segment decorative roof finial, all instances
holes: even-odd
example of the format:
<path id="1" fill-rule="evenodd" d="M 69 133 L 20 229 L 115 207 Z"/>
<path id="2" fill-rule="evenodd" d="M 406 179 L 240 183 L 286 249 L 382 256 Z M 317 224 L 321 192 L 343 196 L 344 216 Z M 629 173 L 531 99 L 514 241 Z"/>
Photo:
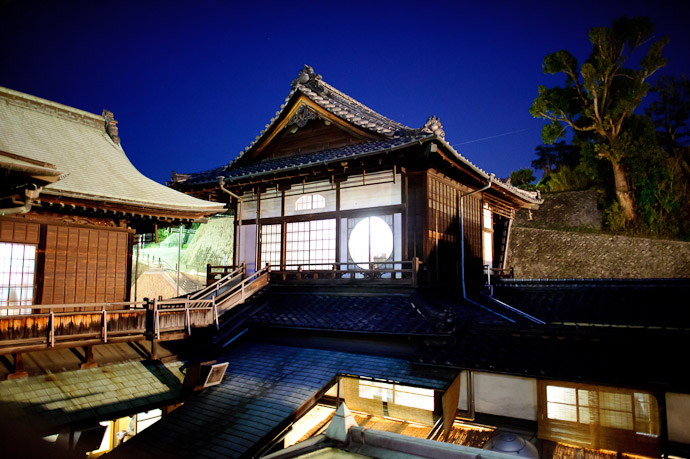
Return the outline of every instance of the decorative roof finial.
<path id="1" fill-rule="evenodd" d="M 441 138 L 445 139 L 445 133 L 443 129 L 442 125 L 438 117 L 434 116 L 430 116 L 427 121 L 422 128 L 422 131 L 425 132 L 431 133 Z"/>
<path id="2" fill-rule="evenodd" d="M 115 144 L 120 145 L 120 139 L 118 135 L 117 121 L 115 120 L 112 112 L 103 108 L 102 116 L 104 117 L 105 129 L 108 134 L 112 140 Z"/>
<path id="3" fill-rule="evenodd" d="M 316 74 L 311 66 L 305 64 L 304 68 L 300 72 L 298 76 L 292 83 L 292 88 L 299 84 L 306 86 L 317 91 L 319 91 L 323 89 L 319 83 L 322 79 L 322 75 Z"/>

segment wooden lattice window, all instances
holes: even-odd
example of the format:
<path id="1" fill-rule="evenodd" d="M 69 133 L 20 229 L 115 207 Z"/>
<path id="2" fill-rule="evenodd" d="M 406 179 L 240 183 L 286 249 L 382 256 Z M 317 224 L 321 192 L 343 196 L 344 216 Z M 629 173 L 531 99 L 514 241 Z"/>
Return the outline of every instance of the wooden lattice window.
<path id="1" fill-rule="evenodd" d="M 261 260 L 262 266 L 269 262 L 272 267 L 278 267 L 280 263 L 282 244 L 281 224 L 274 224 L 272 225 L 262 225 L 261 230 Z"/>
<path id="2" fill-rule="evenodd" d="M 295 204 L 295 210 L 301 211 L 304 210 L 313 210 L 318 209 L 325 208 L 326 204 L 326 201 L 324 196 L 320 194 L 311 194 L 300 197 Z"/>
<path id="3" fill-rule="evenodd" d="M 335 260 L 335 244 L 336 240 L 335 219 L 328 219 L 288 223 L 286 230 L 286 269 L 297 269 L 298 265 L 307 265 L 304 269 L 331 269 Z"/>
<path id="4" fill-rule="evenodd" d="M 34 282 L 36 258 L 36 245 L 1 242 L 0 247 L 0 308 L 0 315 L 31 314 L 31 308 L 23 308 L 19 306 L 33 305 L 34 291 Z"/>
<path id="5" fill-rule="evenodd" d="M 539 438 L 590 448 L 605 449 L 637 454 L 656 455 L 659 448 L 659 417 L 657 403 L 653 395 L 645 391 L 574 383 L 539 381 Z"/>

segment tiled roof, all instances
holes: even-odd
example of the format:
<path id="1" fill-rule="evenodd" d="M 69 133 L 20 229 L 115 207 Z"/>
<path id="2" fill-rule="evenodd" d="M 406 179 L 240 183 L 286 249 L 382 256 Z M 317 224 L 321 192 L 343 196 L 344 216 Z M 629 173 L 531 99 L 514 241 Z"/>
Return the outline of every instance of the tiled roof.
<path id="1" fill-rule="evenodd" d="M 50 429 L 87 420 L 100 420 L 113 418 L 116 414 L 133 413 L 146 407 L 159 406 L 174 403 L 181 395 L 183 374 L 180 372 L 181 362 L 159 363 L 150 363 L 135 361 L 88 369 L 83 369 L 51 374 L 45 374 L 0 382 L 0 415 L 6 419 L 26 420 L 30 419 L 35 431 L 53 433 Z"/>
<path id="2" fill-rule="evenodd" d="M 690 297 L 690 280 L 669 280 L 582 279 L 578 280 L 505 280 L 497 284 L 494 289 L 494 296 L 499 300 L 550 323 L 607 324 L 652 327 L 665 327 L 690 329 L 690 317 L 685 307 Z"/>
<path id="3" fill-rule="evenodd" d="M 310 66 L 306 66 L 292 83 L 292 89 L 275 115 L 254 140 L 228 165 L 198 173 L 184 174 L 186 184 L 203 184 L 215 182 L 219 175 L 231 180 L 250 176 L 283 171 L 317 164 L 345 158 L 371 154 L 408 145 L 420 141 L 437 140 L 460 161 L 496 186 L 531 203 L 541 203 L 539 194 L 521 190 L 499 180 L 476 166 L 456 151 L 445 139 L 445 134 L 437 117 L 430 117 L 423 127 L 414 129 L 392 120 L 378 113 L 327 83 Z M 290 105 L 291 100 L 301 93 L 332 114 L 356 126 L 387 137 L 388 139 L 347 147 L 244 166 L 232 167 L 236 162 L 262 140 L 264 136 L 278 121 Z"/>
<path id="4" fill-rule="evenodd" d="M 299 155 L 264 161 L 240 167 L 224 166 L 195 174 L 191 174 L 190 178 L 186 180 L 184 184 L 204 184 L 217 182 L 217 177 L 222 176 L 228 181 L 297 169 L 341 160 L 354 157 L 360 157 L 381 152 L 403 148 L 433 137 L 427 134 L 408 137 L 400 137 L 375 141 L 331 149 L 307 154 Z"/>
<path id="5" fill-rule="evenodd" d="M 0 87 L 0 150 L 9 153 L 55 165 L 57 169 L 69 174 L 61 180 L 45 187 L 42 193 L 47 194 L 164 210 L 212 214 L 224 211 L 224 205 L 190 197 L 162 185 L 142 175 L 131 163 L 120 145 L 114 142 L 106 131 L 104 117 L 9 89 Z"/>
<path id="6" fill-rule="evenodd" d="M 155 458 L 159 457 L 184 458 L 213 458 L 250 456 L 287 426 L 293 413 L 305 404 L 337 375 L 344 375 L 379 378 L 404 384 L 440 390 L 445 390 L 457 375 L 455 370 L 415 365 L 404 360 L 306 348 L 249 343 L 244 343 L 217 360 L 230 362 L 224 380 L 219 386 L 211 387 L 114 451 L 114 457 Z"/>
<path id="7" fill-rule="evenodd" d="M 509 328 L 502 329 L 478 327 L 465 329 L 448 340 L 430 341 L 419 360 L 428 363 L 531 377 L 645 388 L 667 386 L 669 390 L 686 392 L 690 389 L 683 358 L 678 352 L 687 348 L 688 332 L 629 329 L 603 329 L 540 326 L 529 329 Z"/>
<path id="8" fill-rule="evenodd" d="M 274 294 L 269 296 L 265 305 L 252 314 L 248 321 L 248 325 L 262 325 L 284 327 L 381 333 L 422 334 L 434 334 L 438 332 L 433 322 L 412 304 L 409 295 L 356 295 L 304 294 Z"/>

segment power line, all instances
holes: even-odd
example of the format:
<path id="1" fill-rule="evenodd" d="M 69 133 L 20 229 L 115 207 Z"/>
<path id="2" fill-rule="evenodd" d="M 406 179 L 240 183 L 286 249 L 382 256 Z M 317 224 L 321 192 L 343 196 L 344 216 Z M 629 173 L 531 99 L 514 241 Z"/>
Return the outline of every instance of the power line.
<path id="1" fill-rule="evenodd" d="M 455 147 L 461 145 L 469 144 L 492 139 L 504 136 L 515 134 L 529 130 L 525 128 L 526 129 L 517 130 L 509 132 L 499 134 L 487 137 L 476 139 L 469 141 L 458 143 L 451 146 Z"/>

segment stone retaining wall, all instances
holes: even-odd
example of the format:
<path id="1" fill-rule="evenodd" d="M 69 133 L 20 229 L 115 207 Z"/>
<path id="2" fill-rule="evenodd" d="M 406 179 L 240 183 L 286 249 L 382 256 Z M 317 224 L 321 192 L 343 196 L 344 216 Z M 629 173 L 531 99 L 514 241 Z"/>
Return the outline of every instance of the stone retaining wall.
<path id="1" fill-rule="evenodd" d="M 690 243 L 685 242 L 650 239 L 590 233 L 572 232 L 513 226 L 511 233 L 511 237 L 506 266 L 515 268 L 515 278 L 690 278 Z"/>

